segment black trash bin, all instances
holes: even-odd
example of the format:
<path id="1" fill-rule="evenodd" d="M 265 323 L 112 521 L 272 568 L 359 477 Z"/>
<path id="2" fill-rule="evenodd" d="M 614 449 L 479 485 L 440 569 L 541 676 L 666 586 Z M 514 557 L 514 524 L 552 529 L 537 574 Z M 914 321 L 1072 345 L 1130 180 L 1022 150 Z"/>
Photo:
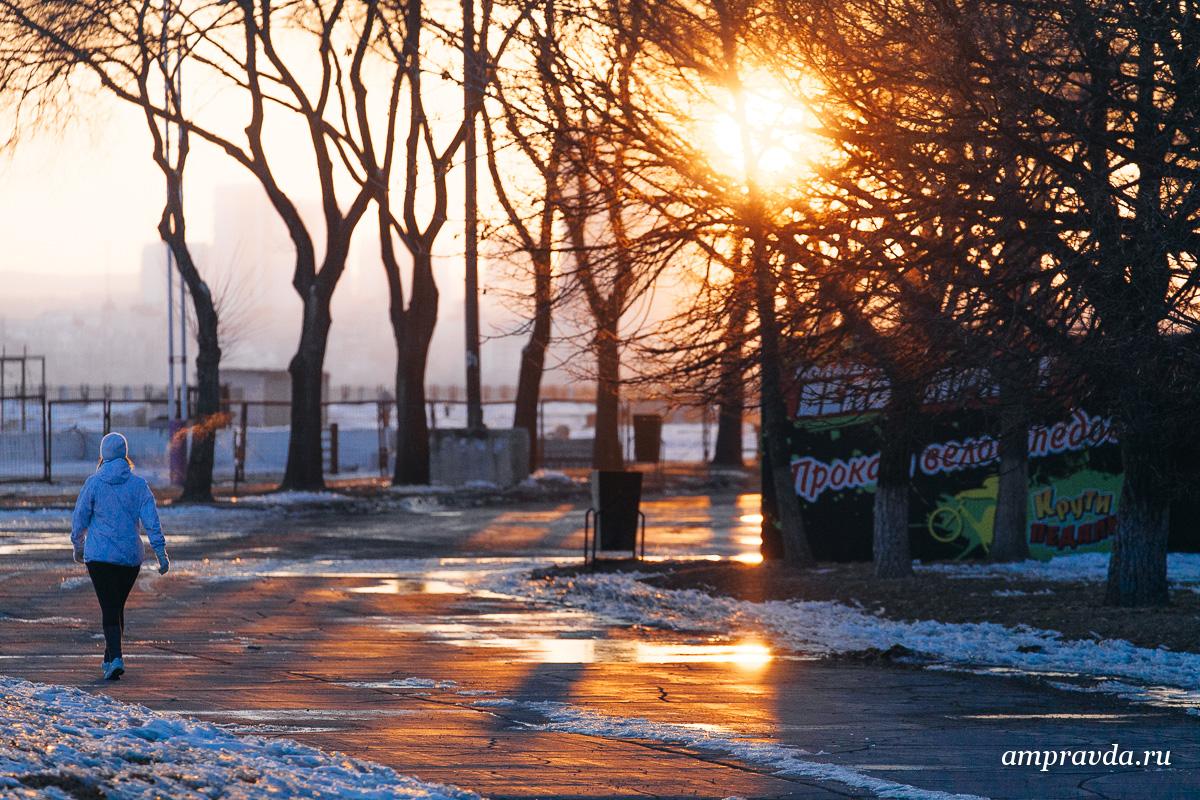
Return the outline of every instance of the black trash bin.
<path id="1" fill-rule="evenodd" d="M 633 419 L 634 449 L 634 461 L 638 463 L 656 463 L 660 461 L 661 455 L 663 416 L 655 414 L 634 414 Z"/>
<path id="2" fill-rule="evenodd" d="M 594 519 L 594 534 L 590 537 L 591 557 L 595 558 L 597 551 L 629 551 L 636 557 L 639 551 L 639 528 L 643 534 L 641 547 L 644 551 L 644 519 L 639 509 L 643 474 L 635 471 L 612 471 L 598 470 L 591 473 L 592 508 L 588 512 L 585 521 L 585 560 L 588 555 L 589 538 L 586 531 Z"/>

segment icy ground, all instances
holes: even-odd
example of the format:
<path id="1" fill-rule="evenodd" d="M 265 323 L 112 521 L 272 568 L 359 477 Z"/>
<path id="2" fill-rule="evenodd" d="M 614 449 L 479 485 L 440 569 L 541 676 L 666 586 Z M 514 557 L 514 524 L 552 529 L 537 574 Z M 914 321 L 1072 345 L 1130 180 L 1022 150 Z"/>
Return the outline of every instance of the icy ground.
<path id="1" fill-rule="evenodd" d="M 140 580 L 134 608 L 158 608 L 173 621 L 169 651 L 138 640 L 132 654 L 164 669 L 133 672 L 128 681 L 99 689 L 136 702 L 163 702 L 182 678 L 195 685 L 190 710 L 168 715 L 48 686 L 0 679 L 0 752 L 0 775 L 25 777 L 25 785 L 0 784 L 0 797 L 84 798 L 89 780 L 112 797 L 463 797 L 457 790 L 423 784 L 380 767 L 288 742 L 255 738 L 274 733 L 394 765 L 398 770 L 496 795 L 577 796 L 577 792 L 538 790 L 544 780 L 593 788 L 611 778 L 610 796 L 679 793 L 701 785 L 696 772 L 721 776 L 709 797 L 779 795 L 751 791 L 773 775 L 855 796 L 945 800 L 956 792 L 1013 797 L 1072 796 L 1066 791 L 1041 791 L 985 761 L 1001 741 L 1107 740 L 1114 717 L 1130 739 L 1190 752 L 1196 719 L 1113 702 L 1108 696 L 1057 693 L 1047 685 L 1184 708 L 1200 708 L 1200 655 L 1132 647 L 1128 642 L 1065 642 L 1054 631 L 925 622 L 898 623 L 838 603 L 749 603 L 651 587 L 626 574 L 530 581 L 531 570 L 553 563 L 578 563 L 571 508 L 439 510 L 434 496 L 420 514 L 305 515 L 278 508 L 166 509 L 175 563 L 172 573 Z M 4 669 L 32 680 L 69 684 L 93 673 L 92 590 L 63 543 L 66 512 L 0 514 L 0 585 L 8 599 L 0 614 Z M 718 505 L 682 498 L 663 503 L 652 517 L 651 541 L 662 557 L 730 557 L 742 552 L 755 528 L 756 498 Z M 1103 559 L 1078 557 L 1000 568 L 1010 574 L 1067 581 L 1103 579 Z M 813 662 L 809 658 L 897 645 L 913 650 L 924 670 Z M 280 709 L 266 699 L 284 675 L 325 714 L 310 716 L 307 697 Z M 1200 582 L 1200 556 L 1172 556 L 1172 580 L 1187 587 Z M 326 636 L 348 635 L 348 655 L 313 658 Z M 502 745 L 485 753 L 466 719 L 481 719 Z M 999 572 L 985 565 L 924 566 L 962 578 Z M 242 621 L 235 612 L 259 589 L 263 617 Z M 1038 675 L 1036 681 L 999 681 L 943 672 Z M 225 666 L 205 654 L 235 662 L 245 684 L 232 693 Z M 1066 775 L 1055 786 L 1074 789 L 1085 776 Z M 447 752 L 477 754 L 445 768 Z M 1176 789 L 1186 777 L 1172 772 L 1161 783 Z M 230 630 L 213 630 L 212 616 L 228 619 Z M 589 774 L 590 763 L 606 764 L 605 777 Z M 307 604 L 299 615 L 288 604 L 289 596 Z M 560 760 L 547 769 L 544 745 Z M 177 715 L 227 722 L 216 727 Z"/>
<path id="2" fill-rule="evenodd" d="M 1016 672 L 1049 677 L 1088 677 L 1102 681 L 1086 690 L 1109 692 L 1125 699 L 1186 708 L 1192 714 L 1200 713 L 1200 654 L 1138 647 L 1125 640 L 1064 640 L 1059 632 L 1023 626 L 1009 627 L 992 623 L 945 623 L 933 620 L 896 621 L 836 602 L 796 601 L 752 602 L 710 595 L 696 590 L 665 589 L 646 584 L 637 573 L 597 573 L 530 581 L 526 572 L 497 573 L 482 583 L 490 591 L 581 609 L 609 619 L 676 630 L 701 631 L 731 635 L 753 633 L 765 637 L 775 645 L 811 655 L 832 655 L 900 647 L 936 662 L 936 666 L 1002 674 Z M 1090 555 L 1055 559 L 1055 569 L 1044 571 L 1066 581 L 1095 572 Z M 1200 577 L 1200 555 L 1180 554 L 1173 557 L 1182 581 Z M 1040 571 L 1037 562 L 1009 566 L 1008 573 Z M 1078 573 L 1065 562 L 1080 561 Z"/>
<path id="3" fill-rule="evenodd" d="M 383 800 L 393 798 L 426 798 L 430 800 L 478 798 L 476 794 L 399 775 L 389 768 L 308 747 L 289 740 L 235 735 L 222 728 L 71 689 L 0 677 L 0 797 L 64 800 L 91 795 L 122 800 L 169 798 L 179 800 L 258 798 L 268 796 L 330 800 Z"/>
<path id="4" fill-rule="evenodd" d="M 516 708 L 531 711 L 546 719 L 546 723 L 531 726 L 537 730 L 565 732 L 610 739 L 637 739 L 684 746 L 710 755 L 734 758 L 742 763 L 767 770 L 776 775 L 834 782 L 892 800 L 988 800 L 977 795 L 957 794 L 924 789 L 871 776 L 859 770 L 808 758 L 814 754 L 797 748 L 729 733 L 709 726 L 661 723 L 647 719 L 607 715 L 561 702 L 497 700 L 478 701 L 476 705 L 503 708 Z"/>
<path id="5" fill-rule="evenodd" d="M 175 574 L 207 582 L 241 581 L 310 575 L 386 578 L 417 573 L 444 584 L 444 591 L 496 594 L 576 609 L 609 621 L 736 637 L 761 636 L 777 647 L 816 657 L 901 647 L 938 667 L 1002 674 L 1022 673 L 1051 678 L 1082 676 L 1099 682 L 1081 688 L 1114 694 L 1125 699 L 1183 708 L 1200 716 L 1200 654 L 1136 646 L 1126 640 L 1066 640 L 1056 631 L 1023 626 L 1009 627 L 992 623 L 945 623 L 934 620 L 896 621 L 837 602 L 795 601 L 750 602 L 688 590 L 665 589 L 644 583 L 640 573 L 593 573 L 564 578 L 531 580 L 530 570 L 577 559 L 562 558 L 427 559 L 377 559 L 368 563 L 352 560 L 239 559 L 232 561 L 178 562 Z M 1058 580 L 1103 580 L 1102 556 L 1090 554 L 1060 558 L 1047 565 L 1032 561 L 1014 565 L 940 565 L 921 567 L 968 579 L 978 573 Z M 1171 565 L 1174 585 L 1200 591 L 1200 554 L 1173 554 Z M 83 577 L 63 582 L 63 590 L 86 583 Z"/>
<path id="6" fill-rule="evenodd" d="M 576 609 L 609 621 L 736 637 L 756 634 L 778 647 L 811 656 L 825 656 L 901 647 L 942 668 L 968 669 L 999 674 L 1023 673 L 1053 678 L 1083 676 L 1101 681 L 1086 690 L 1112 693 L 1126 699 L 1187 708 L 1200 716 L 1200 654 L 1136 646 L 1126 640 L 1066 640 L 1056 631 L 1023 626 L 1009 627 L 993 623 L 947 623 L 934 620 L 897 621 L 833 601 L 771 601 L 759 603 L 714 596 L 695 590 L 666 589 L 645 584 L 640 573 L 596 573 L 549 579 L 530 580 L 531 569 L 578 560 L 570 557 L 541 558 L 485 558 L 375 559 L 369 562 L 335 559 L 237 559 L 230 561 L 178 561 L 173 574 L 206 582 L 240 581 L 313 575 L 384 579 L 415 574 L 438 581 L 449 592 L 491 593 Z M 1047 564 L 1032 561 L 1013 565 L 931 565 L 918 569 L 945 572 L 961 578 L 1004 575 L 1062 581 L 1104 579 L 1103 555 L 1091 554 L 1058 558 Z M 1172 584 L 1200 591 L 1200 554 L 1171 555 Z M 83 576 L 62 581 L 64 591 L 87 584 Z"/>

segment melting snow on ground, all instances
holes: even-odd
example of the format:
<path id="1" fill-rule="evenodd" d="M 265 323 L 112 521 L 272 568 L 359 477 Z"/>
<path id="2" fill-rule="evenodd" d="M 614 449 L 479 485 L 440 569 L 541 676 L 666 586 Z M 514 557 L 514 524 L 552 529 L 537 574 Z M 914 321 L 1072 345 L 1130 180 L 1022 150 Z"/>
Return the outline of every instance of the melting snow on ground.
<path id="1" fill-rule="evenodd" d="M 1006 578 L 1012 580 L 1063 582 L 1102 582 L 1106 580 L 1109 561 L 1109 553 L 1087 553 L 1053 558 L 1047 561 L 1026 560 L 1022 562 L 997 564 L 973 562 L 914 564 L 916 572 L 936 573 L 959 579 Z M 1200 553 L 1170 553 L 1168 557 L 1168 578 L 1175 588 L 1200 589 Z"/>
<path id="2" fill-rule="evenodd" d="M 640 739 L 687 747 L 704 753 L 732 758 L 782 777 L 836 782 L 855 789 L 868 791 L 879 797 L 903 800 L 984 800 L 978 796 L 927 790 L 875 777 L 852 768 L 813 759 L 811 753 L 801 749 L 701 726 L 662 723 L 646 719 L 606 715 L 572 705 L 549 701 L 518 701 L 502 699 L 481 702 L 476 705 L 532 711 L 546 719 L 547 723 L 529 726 L 537 730 L 572 733 L 611 739 Z"/>
<path id="3" fill-rule="evenodd" d="M 455 681 L 449 680 L 438 681 L 431 679 L 415 677 L 385 681 L 349 682 L 341 682 L 341 685 L 358 688 L 379 689 L 455 689 L 458 685 Z"/>
<path id="4" fill-rule="evenodd" d="M 324 800 L 383 800 L 393 798 L 463 799 L 479 797 L 472 793 L 403 776 L 386 767 L 319 750 L 289 740 L 240 737 L 218 727 L 71 689 L 0 677 L 0 794 L 6 797 L 62 799 L 93 795 L 132 800 L 169 797 L 173 800 L 196 800 L 219 797 L 234 800 L 268 797 L 310 798 Z"/>
<path id="5" fill-rule="evenodd" d="M 355 498 L 339 493 L 324 491 L 282 491 L 260 494 L 239 496 L 236 500 L 236 504 L 275 506 L 285 506 L 355 502 Z"/>
<path id="6" fill-rule="evenodd" d="M 568 578 L 533 580 L 512 572 L 498 576 L 486 585 L 490 590 L 582 609 L 615 620 L 683 630 L 716 632 L 728 635 L 759 634 L 781 646 L 817 656 L 900 646 L 948 664 L 1004 667 L 1028 673 L 1070 675 L 1121 679 L 1154 686 L 1200 689 L 1200 654 L 1138 647 L 1125 640 L 1064 640 L 1059 632 L 1022 626 L 1008 627 L 993 623 L 946 623 L 930 620 L 906 622 L 892 620 L 835 602 L 797 601 L 748 602 L 691 590 L 668 590 L 642 582 L 637 574 L 586 574 Z"/>

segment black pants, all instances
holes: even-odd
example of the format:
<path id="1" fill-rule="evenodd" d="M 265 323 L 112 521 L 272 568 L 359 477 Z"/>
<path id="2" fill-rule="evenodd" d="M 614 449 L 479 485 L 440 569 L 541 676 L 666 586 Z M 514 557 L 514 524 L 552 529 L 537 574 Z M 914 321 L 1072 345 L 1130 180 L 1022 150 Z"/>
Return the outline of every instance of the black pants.
<path id="1" fill-rule="evenodd" d="M 105 562 L 89 561 L 86 565 L 102 610 L 102 624 L 106 644 L 104 660 L 110 660 L 122 657 L 121 642 L 124 626 L 124 610 L 125 604 L 139 574 L 140 567 L 114 564 Z"/>

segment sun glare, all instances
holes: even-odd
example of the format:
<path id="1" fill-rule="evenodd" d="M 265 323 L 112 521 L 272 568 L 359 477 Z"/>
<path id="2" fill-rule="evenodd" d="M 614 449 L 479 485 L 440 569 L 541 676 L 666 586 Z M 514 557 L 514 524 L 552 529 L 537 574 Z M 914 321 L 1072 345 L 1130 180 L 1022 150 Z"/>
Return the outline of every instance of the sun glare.
<path id="1" fill-rule="evenodd" d="M 714 167 L 723 173 L 743 179 L 753 176 L 765 188 L 781 188 L 805 178 L 811 171 L 812 164 L 826 147 L 819 132 L 816 117 L 802 99 L 783 87 L 769 75 L 754 74 L 746 77 L 740 98 L 730 93 L 704 124 L 705 148 Z M 744 141 L 741 118 L 738 112 L 739 100 L 744 107 L 746 141 Z M 748 145 L 749 163 L 745 157 Z"/>

